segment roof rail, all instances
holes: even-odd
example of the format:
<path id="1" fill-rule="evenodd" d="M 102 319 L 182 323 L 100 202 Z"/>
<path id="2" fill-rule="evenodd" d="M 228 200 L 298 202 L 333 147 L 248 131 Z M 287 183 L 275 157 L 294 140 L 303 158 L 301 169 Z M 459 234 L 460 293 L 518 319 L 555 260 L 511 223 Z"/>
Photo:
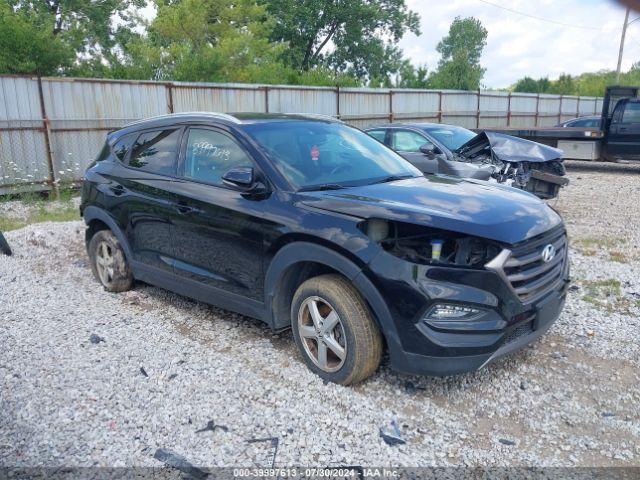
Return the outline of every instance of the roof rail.
<path id="1" fill-rule="evenodd" d="M 285 113 L 285 115 L 298 115 L 304 117 L 312 118 L 316 118 L 320 120 L 327 120 L 332 121 L 338 123 L 345 123 L 341 120 L 331 115 L 322 114 L 314 113 L 305 113 L 291 112 L 287 112 L 289 113 Z"/>
<path id="2" fill-rule="evenodd" d="M 181 112 L 177 113 L 165 114 L 149 117 L 131 122 L 126 126 L 134 125 L 153 120 L 165 118 L 173 118 L 185 116 L 196 115 L 202 115 L 212 117 L 229 121 L 236 124 L 241 124 L 242 122 L 237 118 L 231 115 L 224 113 L 215 112 L 197 111 L 192 112 Z"/>

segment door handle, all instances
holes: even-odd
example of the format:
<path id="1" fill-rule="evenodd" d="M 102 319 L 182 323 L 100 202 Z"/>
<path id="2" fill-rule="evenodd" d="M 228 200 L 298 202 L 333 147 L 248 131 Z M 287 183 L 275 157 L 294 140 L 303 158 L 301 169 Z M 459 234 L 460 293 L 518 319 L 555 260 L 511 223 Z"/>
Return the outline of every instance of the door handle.
<path id="1" fill-rule="evenodd" d="M 200 209 L 197 208 L 189 205 L 185 202 L 178 202 L 176 205 L 176 209 L 179 213 L 184 215 L 194 213 L 199 213 Z"/>
<path id="2" fill-rule="evenodd" d="M 117 196 L 124 195 L 122 194 L 126 193 L 126 189 L 121 185 L 119 184 L 117 184 L 109 187 L 112 192 Z"/>

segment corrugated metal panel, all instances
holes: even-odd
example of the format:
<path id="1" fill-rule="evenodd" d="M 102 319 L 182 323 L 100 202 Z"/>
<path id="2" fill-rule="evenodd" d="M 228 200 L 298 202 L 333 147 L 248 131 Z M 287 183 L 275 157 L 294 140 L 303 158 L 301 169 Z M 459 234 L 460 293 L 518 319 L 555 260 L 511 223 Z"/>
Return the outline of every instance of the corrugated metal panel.
<path id="1" fill-rule="evenodd" d="M 51 129 L 88 128 L 118 128 L 131 121 L 168 113 L 167 90 L 163 84 L 146 82 L 142 83 L 111 81 L 102 80 L 62 79 L 42 78 L 42 84 L 46 111 L 51 124 Z"/>
<path id="2" fill-rule="evenodd" d="M 268 96 L 269 112 L 276 113 L 313 113 L 333 116 L 337 116 L 337 95 L 335 89 L 331 88 L 315 87 L 303 87 L 279 86 L 268 88 Z"/>
<path id="3" fill-rule="evenodd" d="M 508 123 L 509 94 L 504 92 L 490 91 L 480 93 L 480 117 L 479 124 L 480 128 L 499 127 L 506 127 Z"/>
<path id="4" fill-rule="evenodd" d="M 36 78 L 7 76 L 0 78 L 0 186 L 44 181 L 48 179 L 48 168 L 37 80 Z M 22 128 L 26 130 L 13 130 Z"/>
<path id="5" fill-rule="evenodd" d="M 602 100 L 595 97 L 580 97 L 579 102 L 579 108 L 580 116 L 591 115 L 599 115 L 602 110 Z"/>
<path id="6" fill-rule="evenodd" d="M 51 138 L 51 145 L 53 153 L 54 174 L 57 181 L 70 181 L 82 179 L 86 169 L 94 160 L 105 142 L 106 132 L 102 131 L 74 131 L 70 132 L 55 132 Z"/>
<path id="7" fill-rule="evenodd" d="M 229 84 L 208 84 L 177 82 L 172 89 L 174 112 L 206 111 L 227 113 L 236 112 L 265 112 L 265 91 L 264 87 L 253 85 Z"/>
<path id="8" fill-rule="evenodd" d="M 442 122 L 452 124 L 459 125 L 468 128 L 477 128 L 478 99 L 477 92 L 453 91 L 443 92 L 442 103 Z"/>
<path id="9" fill-rule="evenodd" d="M 361 127 L 367 124 L 389 121 L 390 113 L 390 94 L 388 89 L 345 88 L 340 90 L 340 104 L 341 118 L 346 121 L 350 122 L 360 119 L 365 121 L 353 125 Z"/>
<path id="10" fill-rule="evenodd" d="M 423 121 L 432 122 L 436 122 L 439 117 L 440 97 L 440 92 L 436 91 L 420 90 L 394 90 L 392 102 L 394 115 L 394 121 L 404 121 L 419 122 Z"/>

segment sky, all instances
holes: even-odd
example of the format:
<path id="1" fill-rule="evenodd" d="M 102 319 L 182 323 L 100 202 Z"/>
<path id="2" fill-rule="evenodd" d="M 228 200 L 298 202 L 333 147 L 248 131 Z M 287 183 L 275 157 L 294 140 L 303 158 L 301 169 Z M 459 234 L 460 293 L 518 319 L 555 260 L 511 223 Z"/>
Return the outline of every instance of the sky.
<path id="1" fill-rule="evenodd" d="M 439 55 L 435 49 L 440 39 L 447 34 L 450 24 L 456 16 L 466 17 L 473 16 L 479 19 L 488 31 L 487 45 L 481 62 L 487 70 L 483 82 L 486 87 L 495 88 L 507 87 L 526 75 L 536 78 L 547 76 L 553 80 L 563 73 L 575 74 L 603 69 L 616 70 L 620 36 L 626 9 L 611 0 L 493 0 L 489 2 L 506 8 L 573 26 L 560 25 L 514 13 L 477 0 L 406 0 L 407 6 L 421 15 L 421 36 L 408 34 L 399 43 L 405 54 L 415 64 L 427 65 L 430 70 L 437 66 Z M 640 61 L 640 20 L 629 25 L 622 67 L 627 71 L 635 61 Z M 640 12 L 631 12 L 630 21 L 640 16 Z"/>

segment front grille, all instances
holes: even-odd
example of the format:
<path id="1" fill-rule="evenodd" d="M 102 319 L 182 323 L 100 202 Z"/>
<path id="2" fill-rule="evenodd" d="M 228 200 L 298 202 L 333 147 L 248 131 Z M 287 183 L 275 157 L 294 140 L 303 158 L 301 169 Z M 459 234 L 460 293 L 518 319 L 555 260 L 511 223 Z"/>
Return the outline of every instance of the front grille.
<path id="1" fill-rule="evenodd" d="M 516 327 L 512 328 L 510 332 L 506 334 L 504 338 L 503 345 L 508 344 L 516 340 L 533 332 L 533 320 L 524 323 Z"/>
<path id="2" fill-rule="evenodd" d="M 506 277 L 520 299 L 524 302 L 530 302 L 542 296 L 557 286 L 563 275 L 567 254 L 567 237 L 563 228 L 558 228 L 515 246 L 503 266 Z M 554 245 L 556 252 L 555 256 L 551 261 L 545 262 L 542 258 L 542 252 L 548 244 Z"/>

